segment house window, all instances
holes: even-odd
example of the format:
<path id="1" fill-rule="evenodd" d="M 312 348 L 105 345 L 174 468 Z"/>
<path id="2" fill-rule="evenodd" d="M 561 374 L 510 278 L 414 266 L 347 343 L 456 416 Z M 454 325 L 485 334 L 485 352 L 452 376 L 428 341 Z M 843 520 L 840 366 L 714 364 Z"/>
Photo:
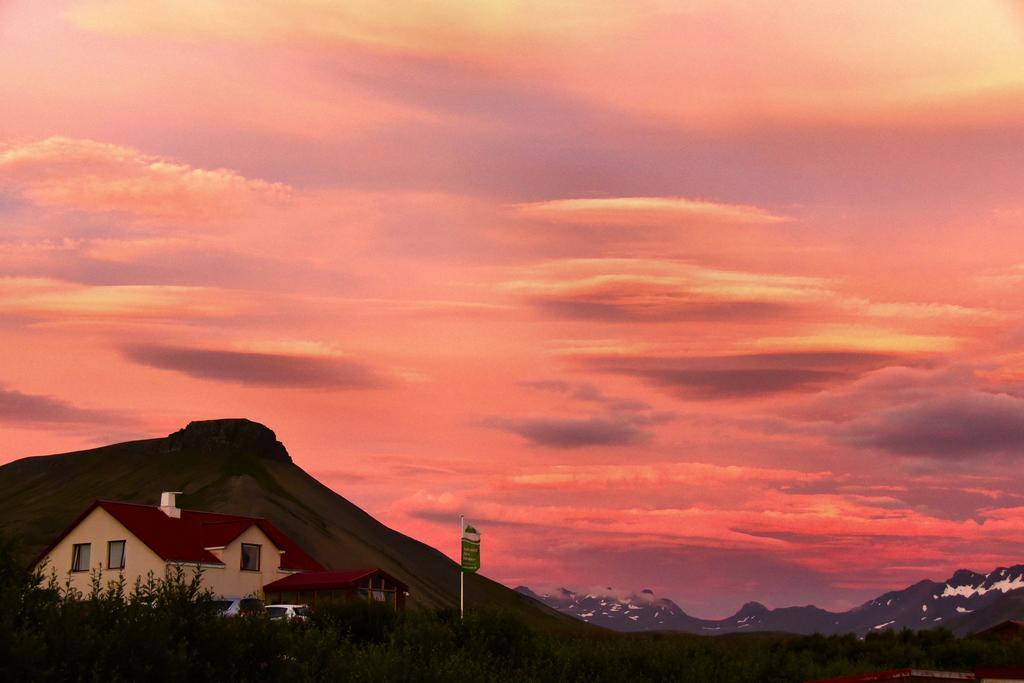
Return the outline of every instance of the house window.
<path id="1" fill-rule="evenodd" d="M 260 552 L 261 546 L 257 544 L 249 544 L 243 543 L 241 546 L 241 569 L 249 571 L 260 571 Z"/>
<path id="2" fill-rule="evenodd" d="M 397 606 L 397 589 L 387 584 L 383 578 L 376 581 L 371 577 L 368 581 L 362 582 L 358 585 L 357 592 L 359 599 L 371 602 L 381 602 L 389 605 L 393 607 Z"/>
<path id="3" fill-rule="evenodd" d="M 73 550 L 72 565 L 71 570 L 74 572 L 80 572 L 89 571 L 90 565 L 90 552 L 91 544 L 86 543 L 84 544 L 73 544 Z"/>
<path id="4" fill-rule="evenodd" d="M 125 565 L 125 546 L 126 542 L 122 540 L 108 542 L 108 554 L 107 565 L 108 569 L 124 569 Z"/>

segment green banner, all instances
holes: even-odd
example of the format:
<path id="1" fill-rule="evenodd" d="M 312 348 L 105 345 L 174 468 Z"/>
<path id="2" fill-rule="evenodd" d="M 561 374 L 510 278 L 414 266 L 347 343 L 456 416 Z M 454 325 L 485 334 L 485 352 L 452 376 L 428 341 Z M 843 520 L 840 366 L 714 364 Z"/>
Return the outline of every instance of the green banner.
<path id="1" fill-rule="evenodd" d="M 462 544 L 461 567 L 463 572 L 470 573 L 475 573 L 480 567 L 480 533 L 473 527 L 468 525 L 463 529 L 462 540 Z"/>

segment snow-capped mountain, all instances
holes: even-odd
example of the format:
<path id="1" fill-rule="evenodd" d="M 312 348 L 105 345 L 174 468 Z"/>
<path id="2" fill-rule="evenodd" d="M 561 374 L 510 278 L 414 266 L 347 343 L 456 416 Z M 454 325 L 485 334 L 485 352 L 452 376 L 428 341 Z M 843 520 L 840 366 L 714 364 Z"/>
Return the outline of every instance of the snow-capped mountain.
<path id="1" fill-rule="evenodd" d="M 519 586 L 516 591 L 534 598 L 556 609 L 585 621 L 616 630 L 629 631 L 674 630 L 688 631 L 699 627 L 700 620 L 689 616 L 670 599 L 656 597 L 651 590 L 645 589 L 636 594 L 617 591 L 611 587 L 592 590 L 578 593 L 562 588 L 538 595 L 525 586 Z"/>
<path id="2" fill-rule="evenodd" d="M 889 592 L 846 612 L 832 612 L 809 606 L 770 609 L 756 602 L 747 603 L 733 616 L 720 620 L 705 620 L 688 615 L 672 600 L 657 597 L 648 588 L 635 594 L 607 589 L 576 592 L 563 588 L 539 595 L 523 585 L 515 589 L 560 611 L 591 623 L 620 631 L 647 631 L 668 630 L 707 634 L 722 634 L 755 631 L 780 631 L 796 633 L 856 633 L 861 635 L 874 631 L 946 627 L 962 634 L 976 632 L 1009 618 L 1024 618 L 1024 564 L 982 574 L 960 569 L 944 582 L 925 580 L 898 591 Z"/>

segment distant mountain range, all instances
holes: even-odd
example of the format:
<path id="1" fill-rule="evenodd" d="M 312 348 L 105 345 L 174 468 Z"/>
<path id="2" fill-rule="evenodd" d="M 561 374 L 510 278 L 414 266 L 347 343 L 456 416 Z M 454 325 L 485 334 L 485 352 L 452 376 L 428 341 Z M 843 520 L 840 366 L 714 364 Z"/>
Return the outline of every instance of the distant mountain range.
<path id="1" fill-rule="evenodd" d="M 746 603 L 735 615 L 719 620 L 701 619 L 688 614 L 670 599 L 657 597 L 651 589 L 625 594 L 608 589 L 579 593 L 562 588 L 550 593 L 539 594 L 522 585 L 516 590 L 564 613 L 590 623 L 621 631 L 679 631 L 698 634 L 713 635 L 760 631 L 835 634 L 852 632 L 861 635 L 875 631 L 946 627 L 961 635 L 974 633 L 1006 620 L 1024 618 L 1024 564 L 1006 568 L 997 568 L 986 575 L 959 569 L 946 582 L 921 581 L 902 590 L 889 592 L 848 611 L 832 612 L 812 606 L 790 607 L 770 609 L 757 602 Z"/>

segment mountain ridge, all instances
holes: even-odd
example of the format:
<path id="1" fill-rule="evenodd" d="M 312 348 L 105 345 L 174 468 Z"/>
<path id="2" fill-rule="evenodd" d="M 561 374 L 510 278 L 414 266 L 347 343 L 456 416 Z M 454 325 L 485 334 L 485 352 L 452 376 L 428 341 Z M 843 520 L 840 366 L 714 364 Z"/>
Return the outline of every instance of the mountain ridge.
<path id="1" fill-rule="evenodd" d="M 886 630 L 949 628 L 959 635 L 966 635 L 983 630 L 1008 619 L 1024 617 L 1024 563 L 1007 567 L 997 567 L 987 574 L 965 569 L 956 570 L 946 581 L 921 580 L 903 589 L 890 591 L 843 612 L 832 612 L 812 605 L 769 608 L 756 601 L 747 602 L 734 614 L 723 619 L 704 619 L 690 615 L 669 598 L 656 598 L 648 588 L 638 593 L 613 592 L 610 588 L 602 595 L 600 591 L 576 592 L 563 587 L 547 594 L 537 593 L 523 585 L 515 589 L 564 613 L 594 624 L 620 631 L 673 631 L 721 635 L 732 633 L 766 631 L 805 634 L 817 633 L 828 634 L 855 633 L 859 635 Z"/>

